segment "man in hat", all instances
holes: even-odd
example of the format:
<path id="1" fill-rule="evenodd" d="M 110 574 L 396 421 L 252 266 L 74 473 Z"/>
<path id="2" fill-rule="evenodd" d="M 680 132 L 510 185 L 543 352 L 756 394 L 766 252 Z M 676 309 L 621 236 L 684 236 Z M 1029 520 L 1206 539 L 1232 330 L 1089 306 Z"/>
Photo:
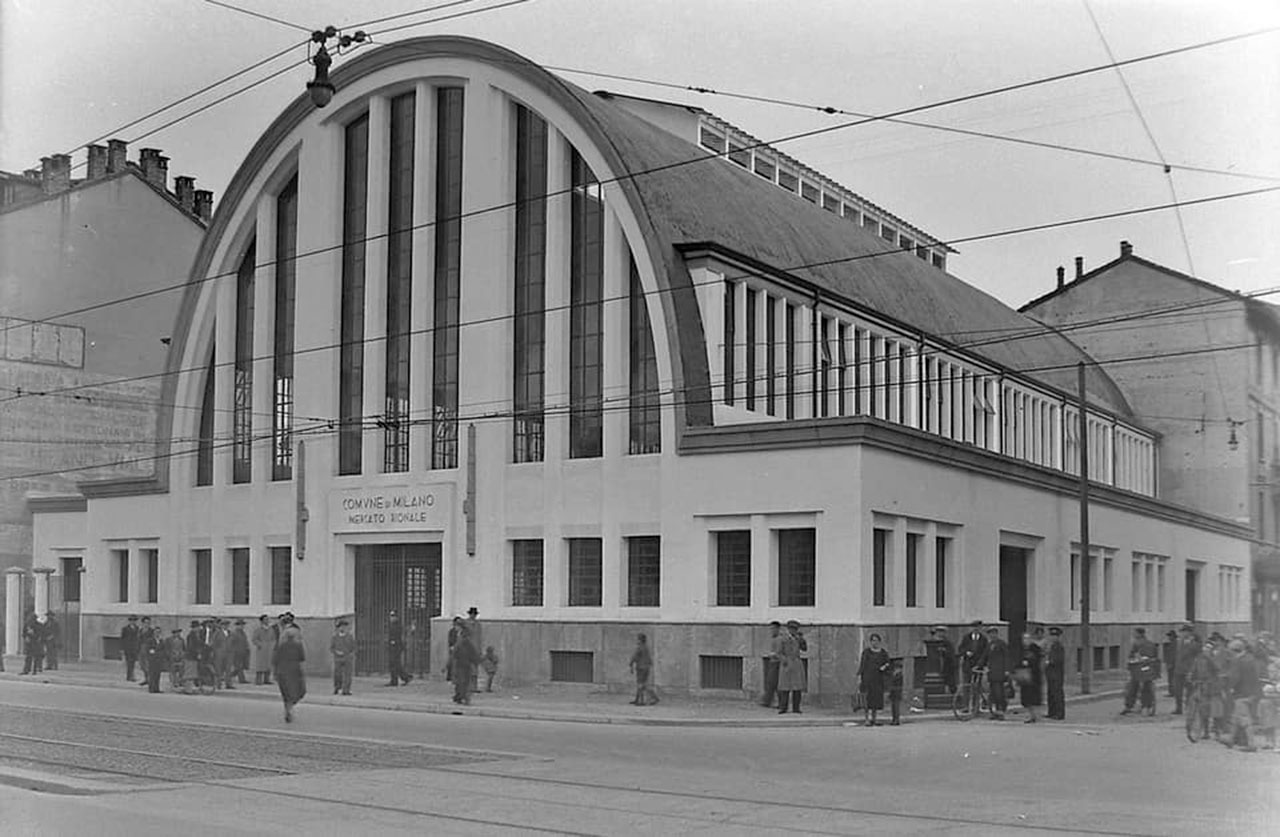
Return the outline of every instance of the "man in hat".
<path id="1" fill-rule="evenodd" d="M 403 626 L 396 610 L 391 610 L 388 615 L 387 639 L 388 657 L 388 663 L 390 671 L 390 682 L 386 685 L 393 686 L 406 685 L 413 679 L 403 668 L 404 641 Z"/>
<path id="2" fill-rule="evenodd" d="M 991 719 L 996 720 L 1003 720 L 1007 711 L 1008 701 L 1007 681 L 1010 665 L 1008 644 L 1000 635 L 1000 629 L 994 625 L 987 628 L 988 641 L 986 655 L 986 663 L 990 697 Z"/>
<path id="3" fill-rule="evenodd" d="M 185 643 L 183 658 L 183 673 L 182 677 L 184 692 L 191 693 L 193 687 L 199 685 L 200 673 L 200 664 L 206 655 L 205 632 L 205 626 L 198 620 L 191 620 Z"/>
<path id="4" fill-rule="evenodd" d="M 1145 628 L 1140 626 L 1133 630 L 1133 641 L 1128 660 L 1130 676 L 1124 699 L 1124 708 L 1121 714 L 1131 714 L 1140 697 L 1142 710 L 1151 715 L 1155 715 L 1155 701 L 1154 680 L 1158 673 L 1159 653 L 1154 643 L 1147 638 Z"/>
<path id="5" fill-rule="evenodd" d="M 141 651 L 144 671 L 146 676 L 146 683 L 149 693 L 156 694 L 161 693 L 161 676 L 168 666 L 167 651 L 168 645 L 158 628 L 148 627 L 143 635 Z"/>
<path id="6" fill-rule="evenodd" d="M 245 673 L 249 666 L 251 653 L 250 642 L 245 630 L 245 619 L 235 619 L 234 628 L 231 633 L 231 659 L 232 675 L 239 684 L 248 684 Z"/>
<path id="7" fill-rule="evenodd" d="M 335 625 L 335 632 L 331 638 L 330 651 L 333 661 L 333 680 L 334 694 L 351 695 L 351 688 L 356 648 L 354 637 L 348 631 L 349 621 L 340 618 Z"/>
<path id="8" fill-rule="evenodd" d="M 980 669 L 985 667 L 988 641 L 982 629 L 983 623 L 981 619 L 971 621 L 969 630 L 961 640 L 957 649 L 962 672 L 966 682 L 970 679 L 973 669 Z"/>
<path id="9" fill-rule="evenodd" d="M 142 616 L 139 621 L 138 628 L 138 661 L 142 676 L 140 684 L 142 688 L 149 688 L 150 678 L 149 666 L 151 657 L 147 651 L 156 639 L 150 616 Z"/>
<path id="10" fill-rule="evenodd" d="M 478 655 L 482 653 L 484 647 L 482 639 L 482 626 L 478 618 L 478 608 L 474 605 L 469 608 L 465 625 L 468 631 L 470 639 Z M 478 692 L 478 667 L 473 666 L 471 670 L 471 693 Z"/>
<path id="11" fill-rule="evenodd" d="M 807 687 L 807 676 L 801 654 L 807 650 L 807 643 L 796 620 L 789 620 L 786 625 L 787 631 L 782 634 L 779 646 L 779 674 L 778 678 L 779 714 L 786 714 L 790 702 L 790 711 L 800 715 L 803 694 Z"/>
<path id="12" fill-rule="evenodd" d="M 1179 630 L 1173 664 L 1168 676 L 1175 703 L 1174 715 L 1183 714 L 1183 703 L 1188 681 L 1188 674 L 1203 650 L 1204 644 L 1195 633 L 1194 626 L 1190 623 L 1184 623 Z"/>
<path id="13" fill-rule="evenodd" d="M 223 618 L 213 620 L 211 636 L 211 643 L 213 651 L 213 664 L 219 688 L 234 689 L 232 682 L 231 649 L 231 642 L 228 619 Z"/>
<path id="14" fill-rule="evenodd" d="M 255 685 L 271 685 L 271 661 L 277 639 L 276 633 L 272 630 L 271 621 L 267 614 L 261 614 L 257 625 L 253 630 L 251 638 L 252 645 L 251 652 L 251 666 L 255 673 Z"/>
<path id="15" fill-rule="evenodd" d="M 183 679 L 183 665 L 185 653 L 185 643 L 181 628 L 174 628 L 166 642 L 166 657 L 168 664 L 171 690 L 176 691 L 181 690 Z"/>
<path id="16" fill-rule="evenodd" d="M 774 620 L 769 623 L 769 653 L 765 660 L 763 673 L 764 677 L 763 688 L 759 705 L 766 707 L 772 707 L 777 690 L 779 667 L 779 659 L 778 655 L 781 629 L 781 622 Z"/>
<path id="17" fill-rule="evenodd" d="M 1065 720 L 1065 649 L 1061 639 L 1062 629 L 1056 625 L 1048 628 L 1049 639 L 1045 654 L 1045 671 L 1047 707 L 1047 718 L 1057 720 Z"/>
<path id="18" fill-rule="evenodd" d="M 141 642 L 141 633 L 138 623 L 139 617 L 135 615 L 130 615 L 125 626 L 120 630 L 120 643 L 126 666 L 126 679 L 131 682 L 135 680 L 134 671 L 137 664 Z"/>
<path id="19" fill-rule="evenodd" d="M 941 672 L 943 680 L 952 695 L 957 691 L 957 656 L 955 647 L 948 636 L 946 626 L 939 624 L 934 626 L 931 632 L 933 638 L 938 644 L 941 655 Z"/>

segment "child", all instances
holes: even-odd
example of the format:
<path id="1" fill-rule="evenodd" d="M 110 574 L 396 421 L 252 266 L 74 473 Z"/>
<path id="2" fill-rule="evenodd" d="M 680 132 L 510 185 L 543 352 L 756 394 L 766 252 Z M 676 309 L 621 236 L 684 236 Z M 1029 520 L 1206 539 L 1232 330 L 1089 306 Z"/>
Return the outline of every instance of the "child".
<path id="1" fill-rule="evenodd" d="M 499 663 L 499 659 L 496 655 L 494 647 L 491 645 L 486 647 L 483 657 L 481 659 L 480 664 L 486 675 L 486 683 L 485 692 L 493 692 L 493 684 Z"/>
<path id="2" fill-rule="evenodd" d="M 891 712 L 891 725 L 895 726 L 900 725 L 900 710 L 903 693 L 904 679 L 902 658 L 893 658 L 889 681 L 889 697 Z"/>

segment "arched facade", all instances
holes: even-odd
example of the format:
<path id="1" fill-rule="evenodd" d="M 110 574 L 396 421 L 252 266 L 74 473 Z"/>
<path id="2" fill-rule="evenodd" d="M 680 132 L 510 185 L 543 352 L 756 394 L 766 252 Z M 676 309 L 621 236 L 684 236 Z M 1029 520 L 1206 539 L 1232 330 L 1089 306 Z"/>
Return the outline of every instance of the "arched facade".
<path id="1" fill-rule="evenodd" d="M 720 159 L 703 160 L 696 146 L 493 45 L 442 36 L 396 43 L 354 58 L 333 76 L 339 92 L 324 111 L 295 101 L 257 143 L 231 183 L 198 256 L 174 339 L 160 430 L 167 467 L 151 485 L 85 485 L 88 512 L 41 514 L 45 551 L 59 539 L 82 542 L 101 631 L 133 610 L 175 617 L 291 610 L 320 638 L 334 617 L 354 615 L 363 670 L 379 670 L 387 610 L 408 615 L 413 665 L 440 658 L 448 617 L 476 605 L 511 680 L 623 681 L 635 631 L 653 637 L 660 685 L 679 688 L 750 688 L 767 645 L 760 624 L 791 617 L 813 626 L 812 689 L 847 692 L 863 630 L 888 628 L 896 653 L 915 655 L 922 625 L 992 619 L 1070 622 L 1072 405 L 1051 375 L 1023 376 L 1009 365 L 1080 358 L 1060 337 L 979 354 L 956 345 L 942 327 L 962 320 L 1022 324 L 1015 314 L 921 259 Z M 1176 569 L 1248 563 L 1237 526 L 1160 504 L 1151 478 L 1157 440 L 1129 420 L 1122 393 L 1095 374 L 1089 432 L 1126 451 L 1098 472 L 1099 585 L 1116 585 L 1104 621 L 1123 634 L 1119 558 L 1134 550 L 1168 559 L 1167 608 L 1142 620 L 1175 622 Z M 816 264 L 824 246 L 878 257 L 844 273 Z"/>

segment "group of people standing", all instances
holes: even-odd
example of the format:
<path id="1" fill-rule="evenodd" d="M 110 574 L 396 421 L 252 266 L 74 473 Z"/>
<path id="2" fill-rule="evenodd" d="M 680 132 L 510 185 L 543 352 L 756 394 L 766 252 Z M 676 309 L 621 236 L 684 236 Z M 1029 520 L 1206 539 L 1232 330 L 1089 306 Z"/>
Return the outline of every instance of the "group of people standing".
<path id="1" fill-rule="evenodd" d="M 447 680 L 453 683 L 454 688 L 453 703 L 470 705 L 472 694 L 480 690 L 479 675 L 482 670 L 486 678 L 484 691 L 492 692 L 498 668 L 499 659 L 492 645 L 483 646 L 483 628 L 477 607 L 473 606 L 468 609 L 467 617 L 455 616 L 447 636 L 447 656 L 444 671 Z M 395 684 L 394 669 L 390 686 Z"/>
<path id="2" fill-rule="evenodd" d="M 27 615 L 22 628 L 22 635 L 24 655 L 24 667 L 20 674 L 25 675 L 39 674 L 44 670 L 57 670 L 61 640 L 61 629 L 52 612 L 41 614 L 31 611 Z"/>
<path id="3" fill-rule="evenodd" d="M 1174 714 L 1182 714 L 1190 696 L 1194 694 L 1196 715 L 1188 729 L 1198 726 L 1201 738 L 1213 734 L 1224 744 L 1250 750 L 1256 749 L 1259 735 L 1265 736 L 1275 745 L 1280 682 L 1280 650 L 1269 632 L 1263 631 L 1251 639 L 1239 632 L 1229 639 L 1215 630 L 1203 641 L 1190 622 L 1169 638 L 1162 655 L 1168 669 L 1168 690 L 1175 702 Z M 1131 675 L 1130 690 L 1126 694 L 1126 713 L 1133 707 L 1134 679 Z M 1142 684 L 1143 701 L 1150 700 L 1150 712 L 1154 714 L 1154 694 L 1147 694 L 1148 682 Z M 1143 642 L 1142 653 L 1148 659 L 1156 650 L 1153 643 Z"/>

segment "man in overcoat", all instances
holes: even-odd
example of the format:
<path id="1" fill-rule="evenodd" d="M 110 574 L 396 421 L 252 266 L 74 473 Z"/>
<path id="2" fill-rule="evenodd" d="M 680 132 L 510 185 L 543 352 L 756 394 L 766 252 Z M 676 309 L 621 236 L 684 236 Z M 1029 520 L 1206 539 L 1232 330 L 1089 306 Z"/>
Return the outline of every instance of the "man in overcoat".
<path id="1" fill-rule="evenodd" d="M 1141 708 L 1151 715 L 1155 715 L 1154 671 L 1158 671 L 1159 659 L 1159 652 L 1155 644 L 1147 639 L 1145 627 L 1136 627 L 1133 632 L 1134 636 L 1129 656 L 1129 665 L 1130 677 L 1124 698 L 1124 708 L 1121 714 L 1131 714 L 1141 695 Z"/>
<path id="2" fill-rule="evenodd" d="M 782 626 L 780 621 L 770 621 L 769 653 L 765 660 L 763 673 L 764 677 L 763 688 L 760 701 L 761 706 L 772 707 L 778 689 L 779 667 L 778 653 Z"/>
<path id="3" fill-rule="evenodd" d="M 1183 714 L 1183 702 L 1188 682 L 1188 674 L 1203 651 L 1204 643 L 1195 633 L 1194 626 L 1188 622 L 1181 626 L 1173 668 L 1169 676 L 1175 702 L 1174 714 Z"/>
<path id="4" fill-rule="evenodd" d="M 130 615 L 125 626 L 120 630 L 120 643 L 126 666 L 126 679 L 131 682 L 135 680 L 134 671 L 137 664 L 141 645 L 141 632 L 138 622 L 138 616 Z"/>
<path id="5" fill-rule="evenodd" d="M 781 636 L 778 655 L 779 663 L 778 691 L 779 697 L 779 714 L 786 714 L 790 702 L 790 711 L 800 715 L 803 694 L 807 687 L 807 678 L 802 655 L 807 649 L 807 643 L 796 620 L 790 620 Z"/>
<path id="6" fill-rule="evenodd" d="M 1047 708 L 1047 719 L 1065 720 L 1065 649 L 1061 639 L 1062 629 L 1052 625 L 1048 630 L 1049 638 L 1045 656 L 1046 660 L 1045 669 Z"/>
<path id="7" fill-rule="evenodd" d="M 388 615 L 387 637 L 388 661 L 390 672 L 389 686 L 406 685 L 412 680 L 412 676 L 403 670 L 404 640 L 403 625 L 396 610 L 391 610 Z M 457 673 L 456 668 L 454 674 L 456 679 Z M 468 676 L 468 688 L 470 684 Z"/>
<path id="8" fill-rule="evenodd" d="M 251 640 L 251 667 L 255 673 L 255 685 L 271 685 L 271 663 L 276 642 L 276 635 L 271 626 L 268 614 L 262 614 L 259 619 L 258 624 L 253 630 Z"/>
<path id="9" fill-rule="evenodd" d="M 999 627 L 992 626 L 987 629 L 988 639 L 986 658 L 990 696 L 991 718 L 995 720 L 1003 720 L 1008 706 L 1007 680 L 1009 673 L 1010 664 L 1008 643 L 1002 638 Z"/>
<path id="10" fill-rule="evenodd" d="M 232 674 L 239 684 L 248 684 L 245 672 L 249 668 L 251 653 L 250 642 L 245 630 L 245 620 L 237 618 L 230 636 L 231 646 Z"/>

